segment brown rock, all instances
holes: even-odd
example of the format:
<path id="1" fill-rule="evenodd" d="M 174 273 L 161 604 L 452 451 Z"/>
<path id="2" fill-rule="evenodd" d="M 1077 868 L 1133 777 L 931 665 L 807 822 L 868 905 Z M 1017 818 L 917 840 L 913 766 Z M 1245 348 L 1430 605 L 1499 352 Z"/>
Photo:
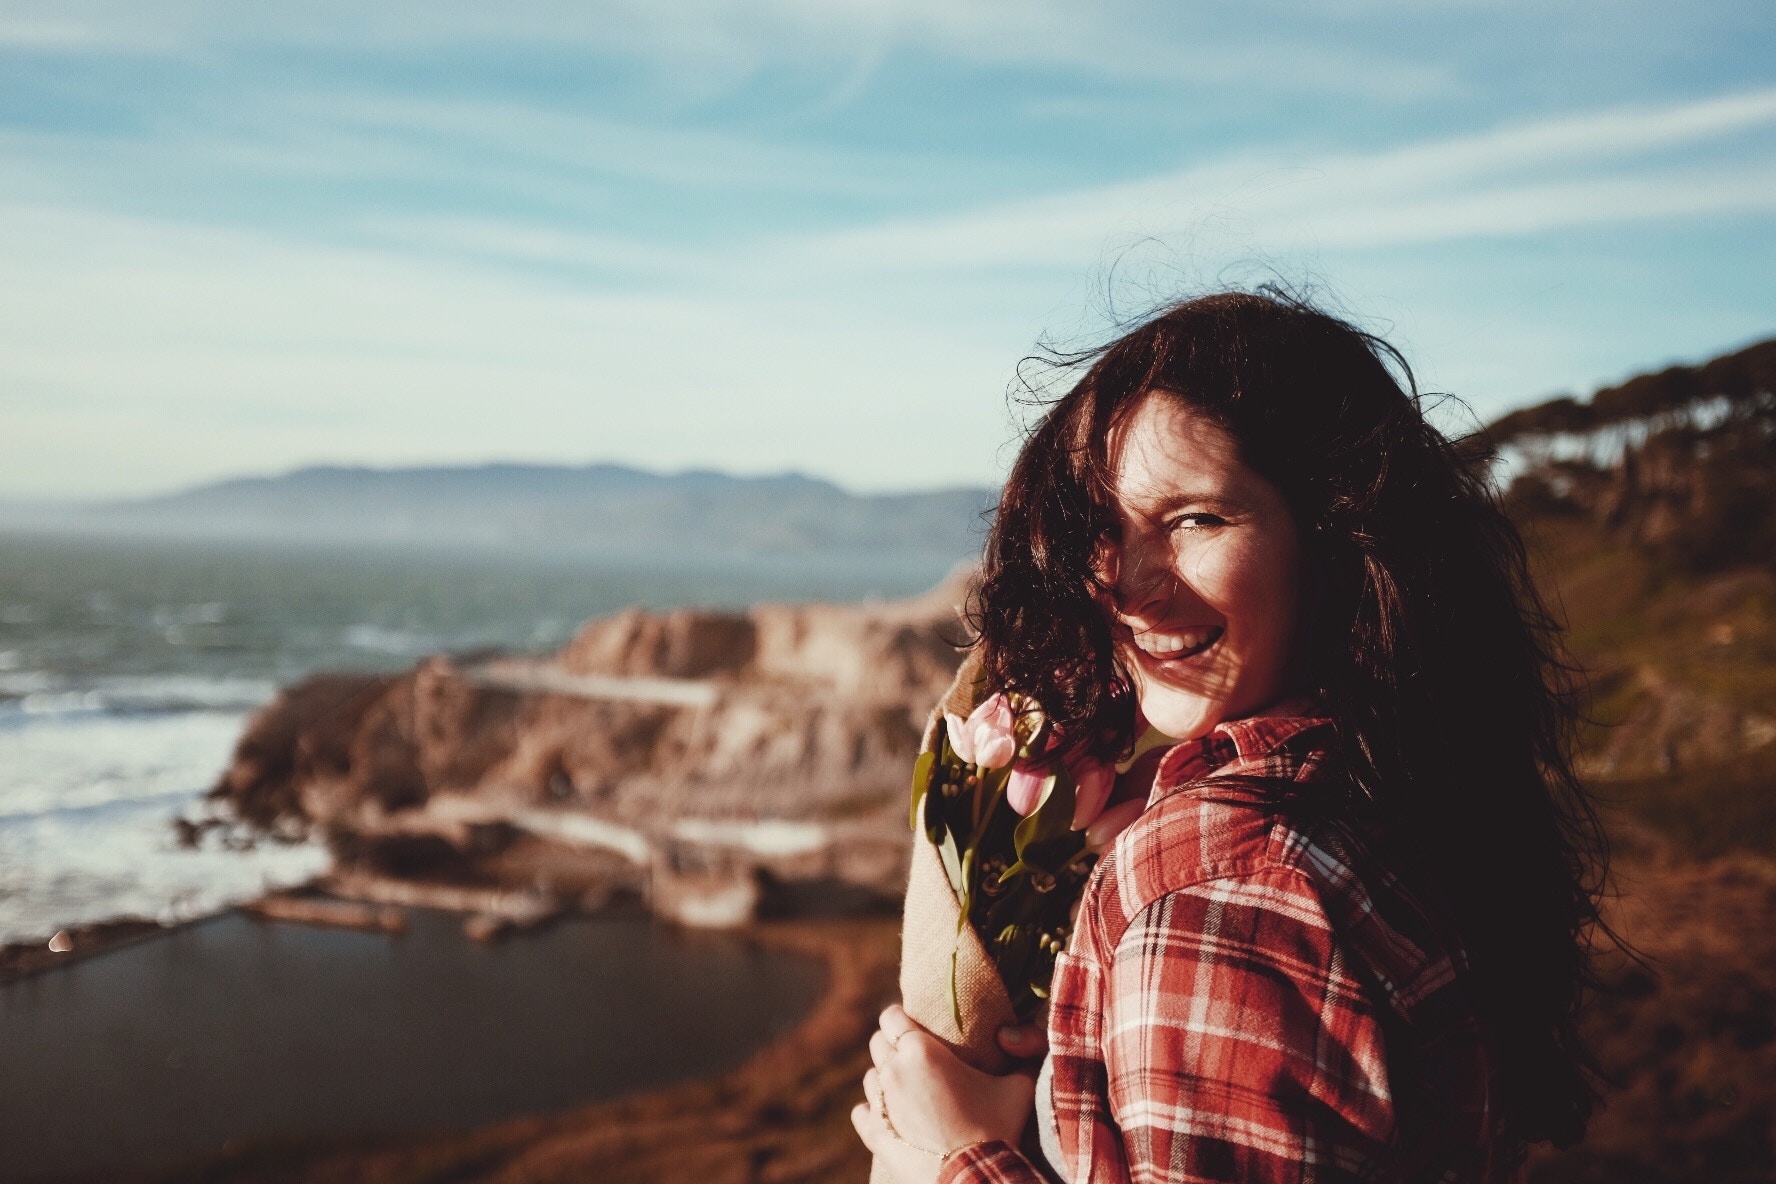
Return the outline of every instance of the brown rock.
<path id="1" fill-rule="evenodd" d="M 757 640 L 753 621 L 744 615 L 683 609 L 653 614 L 631 607 L 613 616 L 589 622 L 557 657 L 561 667 L 574 674 L 692 678 L 743 671 L 753 657 Z"/>
<path id="2" fill-rule="evenodd" d="M 252 721 L 214 795 L 253 826 L 324 830 L 340 863 L 380 875 L 508 882 L 522 871 L 475 839 L 476 828 L 498 823 L 568 844 L 607 844 L 631 860 L 652 864 L 686 819 L 733 829 L 695 842 L 730 847 L 721 857 L 780 880 L 820 875 L 877 892 L 897 892 L 904 876 L 903 799 L 924 716 L 958 666 L 964 631 L 958 617 L 970 573 L 962 572 L 931 593 L 908 601 L 858 605 L 760 605 L 744 614 L 685 610 L 654 614 L 632 609 L 589 624 L 557 656 L 461 663 L 435 656 L 402 677 L 317 676 L 286 690 Z M 777 851 L 746 827 L 775 820 L 828 824 L 819 850 Z"/>

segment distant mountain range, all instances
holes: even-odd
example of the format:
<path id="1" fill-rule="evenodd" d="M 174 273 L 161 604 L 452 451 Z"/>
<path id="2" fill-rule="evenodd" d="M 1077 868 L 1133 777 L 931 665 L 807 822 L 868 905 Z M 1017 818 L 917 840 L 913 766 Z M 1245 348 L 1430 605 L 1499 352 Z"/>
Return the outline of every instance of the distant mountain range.
<path id="1" fill-rule="evenodd" d="M 14 526 L 173 536 L 360 542 L 522 545 L 617 553 L 659 551 L 746 554 L 833 552 L 921 552 L 969 556 L 978 552 L 996 492 L 982 487 L 899 494 L 854 494 L 825 481 L 796 474 L 743 478 L 708 470 L 660 474 L 609 464 L 578 467 L 491 463 L 484 466 L 407 468 L 310 467 L 279 476 L 232 479 L 149 499 L 55 509 L 10 507 L 0 518 Z"/>

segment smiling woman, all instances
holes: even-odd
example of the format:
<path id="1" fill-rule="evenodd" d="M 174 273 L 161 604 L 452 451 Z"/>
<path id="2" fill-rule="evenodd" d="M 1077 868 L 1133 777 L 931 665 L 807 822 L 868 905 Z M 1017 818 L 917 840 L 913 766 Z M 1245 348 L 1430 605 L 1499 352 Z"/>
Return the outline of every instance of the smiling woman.
<path id="1" fill-rule="evenodd" d="M 983 690 L 1038 704 L 1068 763 L 1116 762 L 1111 813 L 1132 820 L 1091 872 L 1049 985 L 1048 1048 L 1033 1088 L 1027 1075 L 993 1076 L 963 1063 L 901 1008 L 885 1012 L 855 1122 L 884 1174 L 906 1181 L 1034 1182 L 1048 1172 L 1083 1181 L 1510 1180 L 1531 1142 L 1576 1140 L 1596 1101 L 1573 1022 L 1597 915 L 1602 837 L 1570 765 L 1572 695 L 1556 631 L 1528 579 L 1522 543 L 1498 507 L 1477 455 L 1431 428 L 1400 357 L 1381 340 L 1273 292 L 1211 296 L 1174 307 L 1105 348 L 1027 440 L 1002 497 L 975 609 Z M 1034 1031 L 1007 1029 L 1000 1043 L 1013 1056 L 1040 1046 Z"/>
<path id="2" fill-rule="evenodd" d="M 1106 534 L 1105 563 L 1099 578 L 1113 594 L 1108 608 L 1117 650 L 1148 723 L 1176 739 L 1196 739 L 1221 719 L 1244 717 L 1299 688 L 1304 673 L 1294 657 L 1295 607 L 1301 595 L 1298 533 L 1286 501 L 1276 488 L 1242 462 L 1237 442 L 1211 418 L 1164 391 L 1142 398 L 1111 440 L 1116 521 Z"/>

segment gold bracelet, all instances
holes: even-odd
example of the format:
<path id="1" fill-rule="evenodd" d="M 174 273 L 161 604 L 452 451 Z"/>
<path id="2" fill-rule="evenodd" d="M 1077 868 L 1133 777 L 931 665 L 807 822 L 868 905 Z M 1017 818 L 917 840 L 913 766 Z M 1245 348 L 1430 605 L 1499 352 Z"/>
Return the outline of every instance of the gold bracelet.
<path id="1" fill-rule="evenodd" d="M 880 1116 L 889 1134 L 898 1142 L 922 1154 L 934 1157 L 940 1167 L 959 1152 L 977 1144 L 966 1144 L 962 1147 L 952 1149 L 941 1152 L 922 1147 L 907 1140 L 896 1129 L 889 1115 L 884 1091 L 880 1096 Z"/>

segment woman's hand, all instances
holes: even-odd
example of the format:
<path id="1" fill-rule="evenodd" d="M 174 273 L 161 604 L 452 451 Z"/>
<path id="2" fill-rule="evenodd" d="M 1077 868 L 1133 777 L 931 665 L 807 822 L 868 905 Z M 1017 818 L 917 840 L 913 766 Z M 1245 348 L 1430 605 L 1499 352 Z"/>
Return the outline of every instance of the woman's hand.
<path id="1" fill-rule="evenodd" d="M 949 1154 L 976 1143 L 998 1139 L 1016 1145 L 1033 1109 L 1034 1082 L 1026 1072 L 997 1076 L 973 1069 L 907 1016 L 898 1004 L 882 1012 L 880 1029 L 869 1040 L 874 1067 L 864 1077 L 865 1102 L 852 1110 L 852 1120 L 862 1139 L 891 1178 L 901 1184 L 927 1184 L 937 1178 L 939 1166 Z M 1028 1029 L 1020 1029 L 1033 1049 L 1038 1042 Z"/>
<path id="2" fill-rule="evenodd" d="M 1008 1025 L 1000 1028 L 997 1034 L 997 1041 L 1001 1049 L 1015 1062 L 1028 1062 L 1028 1071 L 1032 1073 L 1039 1071 L 1041 1062 L 1046 1055 L 1048 1046 L 1045 1021 L 1047 1012 L 1047 1003 L 1040 1006 L 1036 1022 L 1018 1026 Z"/>

